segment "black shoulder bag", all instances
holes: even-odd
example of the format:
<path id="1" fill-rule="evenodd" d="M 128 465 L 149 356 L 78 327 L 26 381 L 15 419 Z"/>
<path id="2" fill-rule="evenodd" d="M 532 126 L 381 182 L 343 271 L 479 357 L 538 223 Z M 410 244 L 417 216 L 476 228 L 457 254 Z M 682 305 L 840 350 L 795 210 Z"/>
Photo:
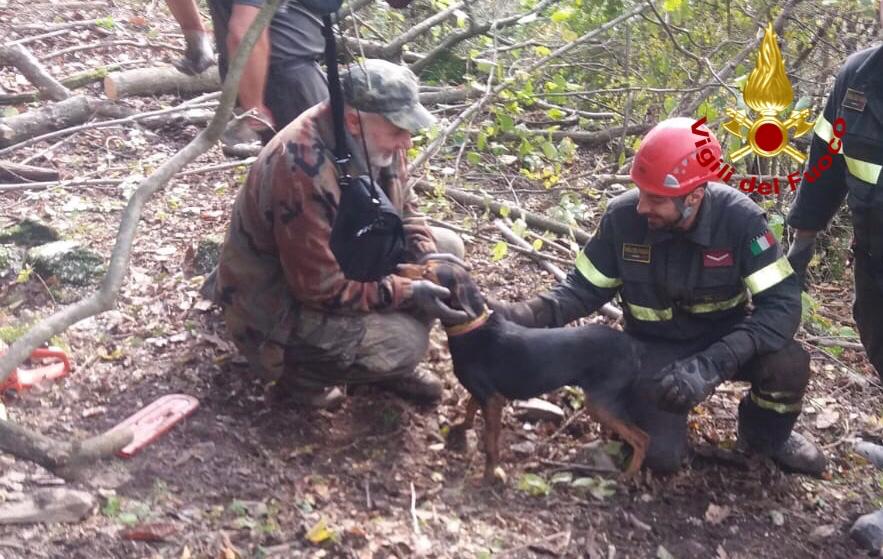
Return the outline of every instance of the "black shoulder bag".
<path id="1" fill-rule="evenodd" d="M 362 282 L 375 281 L 395 271 L 397 265 L 403 261 L 405 252 L 405 238 L 401 216 L 382 189 L 378 188 L 370 174 L 351 178 L 347 169 L 351 156 L 347 144 L 344 123 L 344 105 L 337 64 L 336 45 L 333 32 L 331 15 L 340 5 L 339 1 L 308 0 L 303 3 L 323 15 L 323 30 L 330 102 L 333 119 L 335 142 L 334 155 L 338 170 L 338 182 L 341 194 L 336 217 L 331 232 L 330 247 L 344 275 L 349 279 Z M 336 4 L 329 13 L 329 7 Z"/>

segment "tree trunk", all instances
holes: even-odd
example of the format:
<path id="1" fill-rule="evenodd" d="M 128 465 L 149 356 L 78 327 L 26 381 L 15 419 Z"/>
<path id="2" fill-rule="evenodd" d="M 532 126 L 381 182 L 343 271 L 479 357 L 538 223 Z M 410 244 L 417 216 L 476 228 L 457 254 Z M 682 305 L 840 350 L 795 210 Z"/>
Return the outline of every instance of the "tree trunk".
<path id="1" fill-rule="evenodd" d="M 143 68 L 111 73 L 104 80 L 104 88 L 106 96 L 110 99 L 117 100 L 125 97 L 146 95 L 150 96 L 173 93 L 201 93 L 219 90 L 221 85 L 217 65 L 198 75 L 190 76 L 182 73 L 173 67 L 163 67 Z"/>
<path id="2" fill-rule="evenodd" d="M 98 103 L 94 98 L 83 96 L 75 96 L 60 102 L 48 105 L 40 109 L 7 118 L 0 118 L 0 148 L 4 148 L 36 136 L 83 123 L 94 114 Z"/>

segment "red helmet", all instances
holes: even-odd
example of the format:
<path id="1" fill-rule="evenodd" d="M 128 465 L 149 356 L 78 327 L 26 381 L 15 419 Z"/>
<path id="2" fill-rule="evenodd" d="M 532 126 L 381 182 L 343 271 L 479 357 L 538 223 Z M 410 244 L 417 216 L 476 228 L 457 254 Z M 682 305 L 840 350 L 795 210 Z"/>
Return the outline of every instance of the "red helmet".
<path id="1" fill-rule="evenodd" d="M 705 124 L 686 117 L 677 117 L 660 122 L 644 137 L 634 158 L 630 173 L 631 180 L 642 190 L 651 194 L 670 197 L 679 197 L 687 194 L 716 176 L 712 168 L 718 169 L 718 165 L 711 165 L 711 161 L 717 163 L 721 157 L 722 150 L 718 141 Z M 707 156 L 708 166 L 704 166 L 697 160 L 696 153 L 707 148 L 712 152 Z"/>

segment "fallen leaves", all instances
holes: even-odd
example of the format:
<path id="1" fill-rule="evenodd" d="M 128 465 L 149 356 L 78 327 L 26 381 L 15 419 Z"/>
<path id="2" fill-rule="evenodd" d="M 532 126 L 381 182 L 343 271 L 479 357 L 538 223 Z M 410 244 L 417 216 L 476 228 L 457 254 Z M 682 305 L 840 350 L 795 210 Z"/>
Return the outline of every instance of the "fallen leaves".
<path id="1" fill-rule="evenodd" d="M 731 510 L 729 506 L 720 506 L 713 503 L 710 503 L 705 513 L 705 521 L 710 524 L 715 526 L 720 524 L 729 517 Z"/>

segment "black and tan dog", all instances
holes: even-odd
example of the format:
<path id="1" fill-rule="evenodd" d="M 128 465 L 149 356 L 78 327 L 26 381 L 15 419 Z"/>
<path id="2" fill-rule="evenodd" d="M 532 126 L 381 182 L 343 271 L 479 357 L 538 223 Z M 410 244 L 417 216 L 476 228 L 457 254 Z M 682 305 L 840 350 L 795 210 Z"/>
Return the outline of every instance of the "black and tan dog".
<path id="1" fill-rule="evenodd" d="M 641 467 L 649 441 L 646 432 L 626 420 L 627 396 L 640 370 L 639 348 L 627 334 L 602 325 L 547 329 L 526 328 L 506 320 L 488 310 L 479 289 L 466 270 L 459 266 L 443 262 L 435 262 L 425 265 L 402 265 L 398 273 L 414 279 L 428 279 L 451 290 L 451 307 L 465 310 L 472 318 L 463 324 L 445 324 L 455 375 L 471 395 L 463 422 L 452 427 L 448 441 L 460 439 L 472 426 L 475 413 L 480 406 L 485 421 L 484 440 L 486 456 L 484 480 L 492 479 L 500 458 L 499 441 L 503 407 L 507 399 L 526 399 L 544 394 L 568 385 L 580 386 L 585 392 L 586 409 L 599 423 L 620 436 L 634 450 L 624 475 L 632 475 Z"/>

